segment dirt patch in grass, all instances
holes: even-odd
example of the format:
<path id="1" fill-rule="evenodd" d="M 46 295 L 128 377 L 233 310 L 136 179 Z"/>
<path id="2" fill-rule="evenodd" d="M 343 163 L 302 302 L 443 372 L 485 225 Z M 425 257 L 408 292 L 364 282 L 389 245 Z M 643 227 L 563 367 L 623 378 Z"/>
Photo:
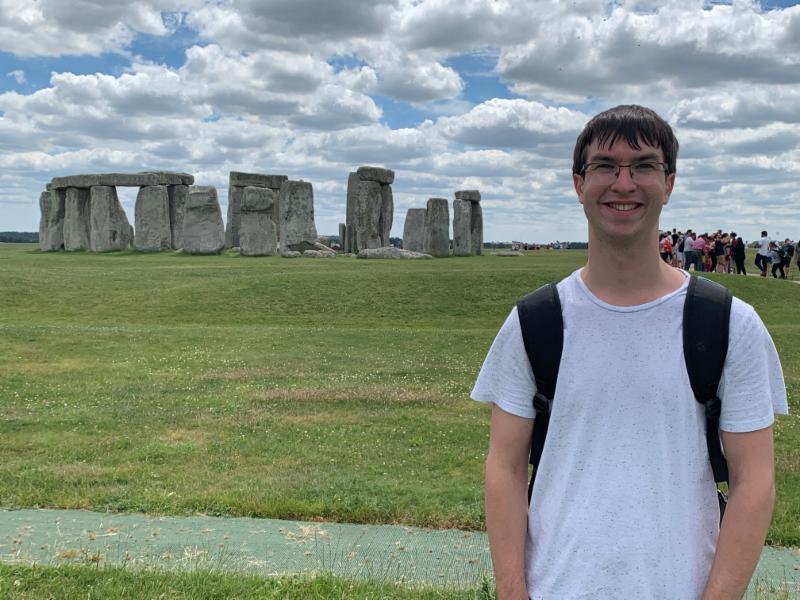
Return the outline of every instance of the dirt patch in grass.
<path id="1" fill-rule="evenodd" d="M 208 439 L 210 435 L 208 431 L 197 429 L 181 429 L 183 428 L 164 431 L 159 434 L 158 439 L 160 442 L 177 444 L 182 443 L 205 443 Z"/>

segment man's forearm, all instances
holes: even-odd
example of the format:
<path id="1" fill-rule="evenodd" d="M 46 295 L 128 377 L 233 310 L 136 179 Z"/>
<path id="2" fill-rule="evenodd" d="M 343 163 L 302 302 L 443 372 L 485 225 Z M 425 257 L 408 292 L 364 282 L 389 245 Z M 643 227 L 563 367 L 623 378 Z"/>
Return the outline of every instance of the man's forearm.
<path id="1" fill-rule="evenodd" d="M 513 471 L 502 466 L 494 464 L 490 455 L 486 467 L 486 523 L 495 575 L 498 600 L 527 600 L 528 596 L 525 584 L 524 563 L 524 553 L 527 530 L 527 464 L 523 470 Z"/>
<path id="2" fill-rule="evenodd" d="M 771 483 L 758 486 L 748 486 L 738 490 L 732 489 L 729 501 L 722 524 L 715 557 L 702 600 L 738 600 L 743 597 L 759 559 L 764 543 L 772 514 L 775 495 L 774 487 Z"/>

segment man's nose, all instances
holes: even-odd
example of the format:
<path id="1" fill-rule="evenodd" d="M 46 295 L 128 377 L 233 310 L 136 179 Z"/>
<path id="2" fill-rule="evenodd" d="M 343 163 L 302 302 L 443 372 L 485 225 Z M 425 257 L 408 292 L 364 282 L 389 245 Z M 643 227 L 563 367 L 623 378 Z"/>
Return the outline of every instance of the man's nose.
<path id="1" fill-rule="evenodd" d="M 633 178 L 631 167 L 627 165 L 623 166 L 619 166 L 619 171 L 612 187 L 615 189 L 624 190 L 629 190 L 635 188 L 636 184 Z"/>

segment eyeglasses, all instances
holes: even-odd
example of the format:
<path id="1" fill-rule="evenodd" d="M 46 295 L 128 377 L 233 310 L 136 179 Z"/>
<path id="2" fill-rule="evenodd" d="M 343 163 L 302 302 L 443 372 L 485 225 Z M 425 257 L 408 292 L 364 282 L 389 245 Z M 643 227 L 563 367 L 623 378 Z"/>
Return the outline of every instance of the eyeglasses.
<path id="1" fill-rule="evenodd" d="M 586 163 L 583 167 L 583 173 L 591 175 L 593 179 L 601 181 L 611 181 L 616 180 L 622 168 L 628 167 L 631 178 L 643 181 L 654 179 L 667 170 L 666 163 L 651 161 L 643 161 L 629 164 L 617 164 L 609 162 L 596 162 Z"/>

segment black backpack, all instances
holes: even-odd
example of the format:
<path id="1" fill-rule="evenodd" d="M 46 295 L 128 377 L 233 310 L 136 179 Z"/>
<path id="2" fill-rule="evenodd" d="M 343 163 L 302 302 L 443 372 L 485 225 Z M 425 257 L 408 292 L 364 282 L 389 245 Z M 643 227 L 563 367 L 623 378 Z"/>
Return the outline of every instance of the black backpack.
<path id="1" fill-rule="evenodd" d="M 714 478 L 717 484 L 728 482 L 728 466 L 721 447 L 719 431 L 721 404 L 717 392 L 728 348 L 729 319 L 732 300 L 731 291 L 716 282 L 692 275 L 689 281 L 683 313 L 683 350 L 687 371 L 696 401 L 705 406 L 707 445 Z M 537 414 L 534 420 L 530 457 L 533 470 L 528 490 L 529 503 L 534 482 L 546 438 L 563 346 L 563 324 L 560 299 L 555 284 L 550 282 L 516 302 L 525 349 L 534 372 L 537 391 L 532 401 Z M 727 500 L 725 493 L 718 488 L 721 521 Z"/>

